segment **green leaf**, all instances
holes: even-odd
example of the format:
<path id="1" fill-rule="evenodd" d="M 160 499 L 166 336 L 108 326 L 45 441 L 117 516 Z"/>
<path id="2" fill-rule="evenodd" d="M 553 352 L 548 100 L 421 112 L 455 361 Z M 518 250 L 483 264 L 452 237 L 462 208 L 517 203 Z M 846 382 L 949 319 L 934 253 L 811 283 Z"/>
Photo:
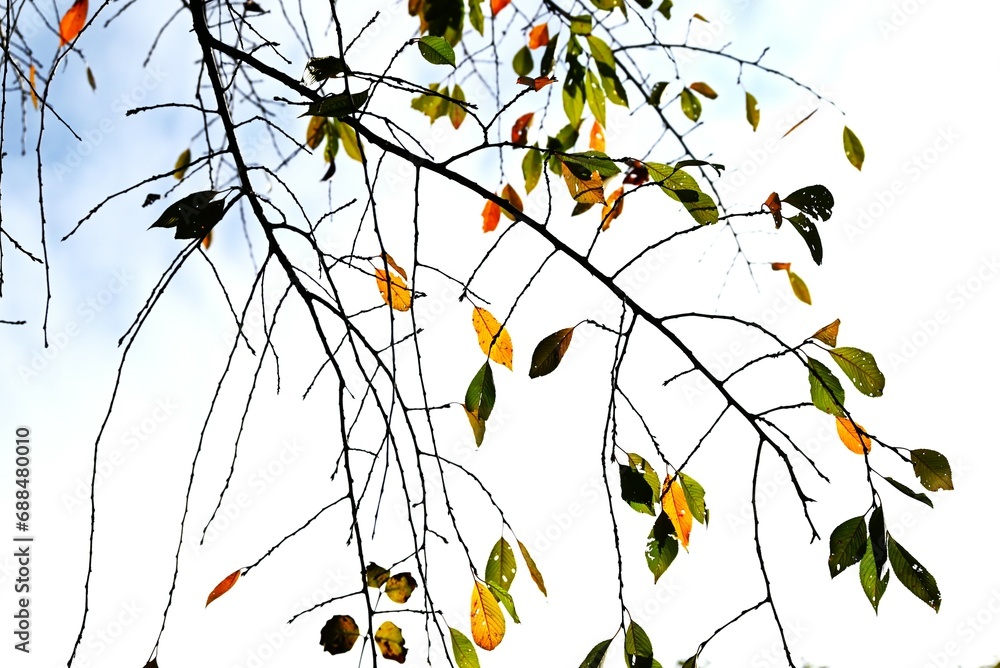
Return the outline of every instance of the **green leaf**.
<path id="1" fill-rule="evenodd" d="M 633 619 L 626 630 L 624 652 L 625 650 L 626 660 L 629 666 L 634 665 L 629 661 L 629 657 L 640 657 L 653 658 L 653 650 L 651 642 L 645 631 Z"/>
<path id="2" fill-rule="evenodd" d="M 580 126 L 585 100 L 585 91 L 584 84 L 585 70 L 576 60 L 571 58 L 569 62 L 566 79 L 563 85 L 562 93 L 563 107 L 571 126 Z"/>
<path id="3" fill-rule="evenodd" d="M 882 578 L 879 578 L 879 570 L 876 565 L 872 549 L 871 541 L 867 541 L 865 553 L 859 565 L 859 576 L 863 591 L 877 614 L 880 601 L 886 590 L 890 576 L 888 569 Z"/>
<path id="4" fill-rule="evenodd" d="M 668 20 L 671 18 L 671 11 L 673 4 L 672 0 L 663 0 L 663 1 L 656 10 L 661 14 Z"/>
<path id="5" fill-rule="evenodd" d="M 592 71 L 588 69 L 585 76 L 586 94 L 587 102 L 590 109 L 596 119 L 602 126 L 606 126 L 606 113 L 605 94 L 601 87 L 601 83 L 599 79 Z"/>
<path id="6" fill-rule="evenodd" d="M 507 541 L 502 536 L 497 542 L 491 552 L 485 571 L 485 580 L 487 584 L 495 584 L 508 591 L 517 572 L 517 566 L 514 552 Z"/>
<path id="7" fill-rule="evenodd" d="M 620 173 L 620 169 L 615 162 L 602 152 L 594 150 L 589 150 L 584 152 L 561 156 L 561 160 L 576 177 L 583 179 L 589 179 L 593 171 L 598 172 L 602 179 L 608 179 Z"/>
<path id="8" fill-rule="evenodd" d="M 487 586 L 494 595 L 498 602 L 502 604 L 515 623 L 520 623 L 512 598 L 508 591 L 492 582 L 488 582 Z"/>
<path id="9" fill-rule="evenodd" d="M 481 668 L 475 646 L 471 640 L 456 629 L 449 627 L 451 637 L 453 654 L 455 658 L 455 662 L 458 668 Z"/>
<path id="10" fill-rule="evenodd" d="M 587 41 L 590 52 L 597 64 L 599 72 L 604 75 L 610 72 L 614 72 L 616 68 L 616 64 L 613 52 L 607 43 L 593 34 L 588 34 Z"/>
<path id="11" fill-rule="evenodd" d="M 843 133 L 843 140 L 845 155 L 853 166 L 860 171 L 864 162 L 865 154 L 863 146 L 855 133 L 845 126 Z"/>
<path id="12" fill-rule="evenodd" d="M 853 347 L 838 347 L 827 351 L 860 392 L 870 397 L 877 397 L 882 396 L 885 382 L 884 376 L 879 369 L 873 356 L 869 353 Z"/>
<path id="13" fill-rule="evenodd" d="M 543 595 L 547 597 L 547 593 L 542 575 L 524 544 L 518 541 L 518 545 L 521 553 L 529 572 L 529 574 L 536 585 Z"/>
<path id="14" fill-rule="evenodd" d="M 461 126 L 465 119 L 467 114 L 467 110 L 463 105 L 449 102 L 448 107 L 448 112 L 449 118 L 454 128 L 457 129 Z M 450 95 L 454 100 L 465 101 L 464 92 L 458 84 L 455 84 Z"/>
<path id="15" fill-rule="evenodd" d="M 918 598 L 930 606 L 935 612 L 939 611 L 941 596 L 933 575 L 889 535 L 888 540 L 888 556 L 892 570 L 900 581 Z"/>
<path id="16" fill-rule="evenodd" d="M 661 81 L 653 85 L 648 100 L 649 104 L 655 107 L 659 107 L 661 103 L 663 93 L 669 83 Z"/>
<path id="17" fill-rule="evenodd" d="M 864 516 L 848 519 L 833 530 L 830 539 L 830 555 L 827 561 L 832 579 L 863 558 L 866 547 L 867 535 Z"/>
<path id="18" fill-rule="evenodd" d="M 540 63 L 540 76 L 548 76 L 552 73 L 554 66 L 554 62 L 559 36 L 558 32 L 556 35 L 550 37 L 549 43 L 547 44 L 542 56 Z"/>
<path id="19" fill-rule="evenodd" d="M 325 651 L 333 655 L 343 654 L 350 651 L 360 635 L 359 627 L 350 615 L 336 615 L 327 621 L 321 631 L 320 643 Z"/>
<path id="20" fill-rule="evenodd" d="M 431 35 L 443 37 L 453 46 L 461 39 L 464 21 L 464 0 L 422 0 L 422 16 L 427 25 L 427 32 Z"/>
<path id="21" fill-rule="evenodd" d="M 803 279 L 798 275 L 790 270 L 788 270 L 787 275 L 794 295 L 801 301 L 811 305 L 811 297 L 807 286 Z"/>
<path id="22" fill-rule="evenodd" d="M 832 193 L 823 185 L 814 185 L 799 189 L 785 197 L 782 201 L 794 206 L 809 216 L 815 218 L 821 218 L 824 222 L 831 217 L 834 204 Z"/>
<path id="23" fill-rule="evenodd" d="M 702 109 L 700 101 L 695 96 L 690 89 L 684 87 L 680 96 L 682 111 L 692 122 L 697 122 L 700 117 Z"/>
<path id="24" fill-rule="evenodd" d="M 371 561 L 366 568 L 364 573 L 367 587 L 378 589 L 390 578 L 390 571 L 380 566 Z"/>
<path id="25" fill-rule="evenodd" d="M 584 15 L 574 16 L 570 16 L 570 29 L 572 34 L 581 35 L 589 35 L 592 31 L 592 16 L 588 14 Z"/>
<path id="26" fill-rule="evenodd" d="M 310 58 L 306 66 L 306 72 L 303 79 L 310 84 L 315 84 L 338 75 L 348 72 L 349 70 L 344 61 L 338 57 L 331 56 L 325 57 Z"/>
<path id="27" fill-rule="evenodd" d="M 559 330 L 541 340 L 536 347 L 532 355 L 532 360 L 528 378 L 535 378 L 549 374 L 557 368 L 568 348 L 575 328 L 571 327 Z"/>
<path id="28" fill-rule="evenodd" d="M 937 451 L 926 449 L 916 449 L 911 451 L 910 456 L 914 471 L 922 486 L 930 491 L 945 490 L 954 490 L 950 465 L 946 457 Z"/>
<path id="29" fill-rule="evenodd" d="M 571 212 L 571 217 L 578 216 L 583 214 L 590 210 L 594 205 L 590 203 L 577 202 Z"/>
<path id="30" fill-rule="evenodd" d="M 884 479 L 898 491 L 907 496 L 913 499 L 921 502 L 933 508 L 933 504 L 930 498 L 925 493 L 918 493 L 889 476 Z"/>
<path id="31" fill-rule="evenodd" d="M 810 251 L 812 258 L 817 265 L 821 265 L 823 255 L 822 242 L 816 225 L 804 215 L 800 213 L 788 219 L 789 221 L 805 242 Z"/>
<path id="32" fill-rule="evenodd" d="M 522 163 L 522 172 L 524 177 L 526 193 L 530 193 L 535 188 L 539 181 L 542 169 L 542 153 L 539 149 L 536 142 L 534 148 L 526 151 Z"/>
<path id="33" fill-rule="evenodd" d="M 206 190 L 189 194 L 166 208 L 160 216 L 150 227 L 176 228 L 174 239 L 192 239 L 203 238 L 222 218 L 225 212 L 225 199 L 216 200 L 212 199 L 220 193 L 213 190 Z"/>
<path id="34" fill-rule="evenodd" d="M 630 502 L 630 506 L 637 511 L 651 515 L 655 514 L 653 504 L 657 500 L 660 489 L 660 481 L 657 473 L 653 465 L 638 454 L 630 453 L 628 457 L 630 468 L 642 474 L 646 486 L 648 486 L 652 499 L 652 503 L 638 502 Z"/>
<path id="35" fill-rule="evenodd" d="M 420 53 L 427 62 L 437 65 L 444 64 L 450 65 L 456 68 L 456 60 L 455 53 L 451 45 L 442 37 L 431 35 L 425 35 L 419 39 L 417 43 Z"/>
<path id="36" fill-rule="evenodd" d="M 647 540 L 645 554 L 648 568 L 654 574 L 654 585 L 660 577 L 667 570 L 677 555 L 679 550 L 678 542 L 674 534 L 674 529 L 668 516 L 661 512 L 657 518 Z"/>
<path id="37" fill-rule="evenodd" d="M 605 656 L 612 640 L 612 638 L 599 643 L 592 648 L 580 666 L 580 668 L 602 668 Z"/>
<path id="38" fill-rule="evenodd" d="M 617 105 L 628 107 L 628 103 L 627 94 L 621 81 L 616 73 L 612 72 L 602 74 L 601 79 L 604 90 L 608 100 Z"/>
<path id="39" fill-rule="evenodd" d="M 813 403 L 819 410 L 838 417 L 845 417 L 842 407 L 846 396 L 840 382 L 827 367 L 817 360 L 807 357 L 807 363 L 809 370 L 809 380 L 811 399 Z"/>
<path id="40" fill-rule="evenodd" d="M 874 558 L 877 571 L 881 574 L 885 568 L 887 555 L 886 538 L 886 531 L 882 506 L 876 506 L 869 521 L 869 535 L 868 542 Z"/>
<path id="41" fill-rule="evenodd" d="M 340 118 L 358 111 L 368 99 L 369 92 L 367 90 L 349 95 L 345 92 L 328 96 L 310 104 L 305 113 L 300 116 L 322 116 Z"/>
<path id="42" fill-rule="evenodd" d="M 621 491 L 622 497 L 630 506 L 638 511 L 652 515 L 654 514 L 655 491 L 651 488 L 645 474 L 646 470 L 639 471 L 630 461 L 630 466 L 619 465 Z"/>
<path id="43" fill-rule="evenodd" d="M 684 171 L 675 167 L 658 163 L 645 163 L 651 179 L 657 182 L 662 190 L 671 198 L 682 203 L 691 216 L 701 225 L 718 223 L 719 215 L 718 209 L 712 198 L 701 190 L 694 178 Z"/>
<path id="44" fill-rule="evenodd" d="M 465 405 L 468 410 L 477 412 L 479 417 L 484 421 L 488 419 L 495 404 L 496 393 L 493 374 L 488 359 L 474 377 L 468 387 L 465 398 Z"/>
<path id="45" fill-rule="evenodd" d="M 530 73 L 534 66 L 533 57 L 531 51 L 527 46 L 523 46 L 515 55 L 512 63 L 514 71 L 520 76 L 526 76 Z"/>
<path id="46" fill-rule="evenodd" d="M 748 122 L 752 127 L 754 132 L 757 130 L 760 119 L 760 112 L 756 98 L 751 93 L 746 92 L 745 96 L 746 116 Z"/>
<path id="47" fill-rule="evenodd" d="M 697 668 L 697 654 L 688 659 L 682 664 L 681 668 Z"/>
<path id="48" fill-rule="evenodd" d="M 707 519 L 707 510 L 705 502 L 705 491 L 702 485 L 685 473 L 681 472 L 680 477 L 687 502 L 693 518 L 700 523 L 706 524 Z"/>
<path id="49" fill-rule="evenodd" d="M 484 15 L 482 9 L 482 0 L 469 0 L 469 16 L 470 22 L 475 30 L 482 36 L 484 33 Z"/>
<path id="50" fill-rule="evenodd" d="M 436 95 L 424 93 L 411 101 L 411 107 L 421 112 L 429 117 L 431 123 L 449 114 L 449 109 L 451 105 L 450 101 L 441 96 L 448 96 L 448 87 L 440 90 L 441 95 Z M 429 89 L 436 92 L 439 92 L 439 84 L 430 84 Z"/>

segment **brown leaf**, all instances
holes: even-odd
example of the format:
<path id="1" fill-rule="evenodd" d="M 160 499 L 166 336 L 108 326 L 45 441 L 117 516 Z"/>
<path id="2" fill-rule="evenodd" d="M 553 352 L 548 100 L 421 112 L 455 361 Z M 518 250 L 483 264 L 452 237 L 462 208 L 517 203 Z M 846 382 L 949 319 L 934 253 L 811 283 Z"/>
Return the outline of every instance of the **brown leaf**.
<path id="1" fill-rule="evenodd" d="M 213 237 L 213 230 L 209 230 L 205 237 L 204 237 L 202 241 L 202 245 L 205 250 L 209 249 L 212 243 Z"/>
<path id="2" fill-rule="evenodd" d="M 549 33 L 547 23 L 534 26 L 529 33 L 528 45 L 530 49 L 536 49 L 540 47 L 548 45 L 549 41 Z"/>
<path id="3" fill-rule="evenodd" d="M 327 652 L 333 655 L 343 654 L 351 650 L 360 635 L 359 627 L 350 615 L 336 615 L 326 622 L 321 631 L 320 643 Z"/>
<path id="4" fill-rule="evenodd" d="M 534 113 L 527 113 L 518 118 L 512 127 L 511 136 L 512 143 L 523 146 L 527 144 L 527 131 L 531 124 L 533 119 Z"/>
<path id="5" fill-rule="evenodd" d="M 696 82 L 689 85 L 688 88 L 697 92 L 709 99 L 717 99 L 717 94 L 707 83 L 701 82 Z"/>
<path id="6" fill-rule="evenodd" d="M 206 603 L 206 607 L 216 599 L 228 592 L 235 584 L 240 577 L 243 569 L 239 569 L 222 580 L 209 594 Z"/>
<path id="7" fill-rule="evenodd" d="M 770 264 L 773 271 L 786 271 L 790 269 L 791 263 L 785 262 L 775 262 Z"/>
<path id="8" fill-rule="evenodd" d="M 62 47 L 75 39 L 79 34 L 85 24 L 88 12 L 88 0 L 76 0 L 70 8 L 62 17 L 59 28 L 60 42 L 59 46 Z"/>
<path id="9" fill-rule="evenodd" d="M 772 192 L 768 197 L 764 204 L 770 212 L 775 222 L 776 229 L 780 229 L 782 221 L 781 208 L 781 202 L 777 192 Z"/>
<path id="10" fill-rule="evenodd" d="M 638 160 L 633 160 L 631 165 L 625 175 L 623 183 L 625 185 L 641 185 L 647 181 L 649 177 L 648 170 L 644 164 Z"/>
<path id="11" fill-rule="evenodd" d="M 782 135 L 782 139 L 788 135 L 808 120 L 815 114 L 818 109 L 818 107 L 815 109 L 795 124 L 788 130 Z"/>

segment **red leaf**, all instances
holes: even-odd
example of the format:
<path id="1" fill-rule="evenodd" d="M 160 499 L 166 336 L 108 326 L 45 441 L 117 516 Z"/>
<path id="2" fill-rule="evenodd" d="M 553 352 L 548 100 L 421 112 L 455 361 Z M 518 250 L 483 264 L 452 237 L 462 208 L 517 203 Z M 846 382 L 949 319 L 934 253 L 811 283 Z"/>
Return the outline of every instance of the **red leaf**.
<path id="1" fill-rule="evenodd" d="M 534 78 L 525 76 L 522 76 L 517 79 L 517 84 L 525 85 L 533 88 L 537 91 L 557 81 L 557 78 L 553 77 L 546 77 L 548 76 Z"/>
<path id="2" fill-rule="evenodd" d="M 643 163 L 635 159 L 624 177 L 623 185 L 641 185 L 649 179 L 648 170 Z"/>
<path id="3" fill-rule="evenodd" d="M 225 578 L 212 590 L 207 599 L 206 603 L 206 607 L 212 602 L 230 590 L 235 584 L 241 575 L 242 569 L 239 569 Z"/>
<path id="4" fill-rule="evenodd" d="M 484 233 L 494 231 L 497 227 L 501 211 L 498 204 L 491 200 L 488 200 L 482 212 L 483 224 L 483 229 Z"/>
<path id="5" fill-rule="evenodd" d="M 63 16 L 60 22 L 59 30 L 60 40 L 60 47 L 66 45 L 78 36 L 82 29 L 86 21 L 88 10 L 88 0 L 77 0 Z"/>
<path id="6" fill-rule="evenodd" d="M 491 0 L 491 8 L 493 16 L 495 16 L 510 3 L 511 0 Z"/>
<path id="7" fill-rule="evenodd" d="M 513 144 L 522 145 L 522 146 L 527 144 L 527 129 L 531 125 L 534 113 L 527 113 L 517 119 L 512 128 L 511 136 Z"/>
<path id="8" fill-rule="evenodd" d="M 549 33 L 547 23 L 539 25 L 532 28 L 529 33 L 528 45 L 530 49 L 536 49 L 542 46 L 548 45 L 549 41 Z"/>

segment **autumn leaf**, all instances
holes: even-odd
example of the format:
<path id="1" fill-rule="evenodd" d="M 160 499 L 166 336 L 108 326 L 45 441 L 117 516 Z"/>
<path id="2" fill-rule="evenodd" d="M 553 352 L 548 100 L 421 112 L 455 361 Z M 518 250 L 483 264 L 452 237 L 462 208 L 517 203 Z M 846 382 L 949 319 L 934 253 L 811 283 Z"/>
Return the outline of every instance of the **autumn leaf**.
<path id="1" fill-rule="evenodd" d="M 606 150 L 606 139 L 604 130 L 600 123 L 595 120 L 591 129 L 589 147 L 594 150 L 604 153 Z"/>
<path id="2" fill-rule="evenodd" d="M 549 41 L 549 33 L 547 23 L 534 26 L 529 32 L 528 45 L 530 49 L 536 49 L 540 47 L 548 45 Z"/>
<path id="3" fill-rule="evenodd" d="M 343 654 L 351 650 L 360 635 L 360 631 L 356 623 L 350 615 L 336 615 L 326 622 L 321 631 L 320 643 L 325 651 L 333 655 Z"/>
<path id="4" fill-rule="evenodd" d="M 511 0 L 491 0 L 490 4 L 493 16 L 495 16 L 509 4 Z"/>
<path id="5" fill-rule="evenodd" d="M 717 94 L 707 83 L 701 82 L 695 82 L 690 85 L 689 88 L 709 99 L 717 99 Z"/>
<path id="6" fill-rule="evenodd" d="M 326 136 L 326 130 L 327 118 L 322 116 L 313 116 L 310 120 L 306 133 L 306 144 L 310 149 L 314 149 L 318 147 Z"/>
<path id="7" fill-rule="evenodd" d="M 505 619 L 497 601 L 487 585 L 477 580 L 474 584 L 471 600 L 471 625 L 473 641 L 480 647 L 489 651 L 497 647 L 503 639 L 505 632 Z"/>
<path id="8" fill-rule="evenodd" d="M 213 230 L 209 230 L 208 232 L 202 240 L 202 245 L 205 250 L 209 249 L 212 243 L 213 239 Z"/>
<path id="9" fill-rule="evenodd" d="M 781 207 L 781 200 L 776 192 L 772 192 L 765 201 L 764 206 L 766 206 L 770 212 L 775 222 L 775 228 L 779 230 L 782 222 Z"/>
<path id="10" fill-rule="evenodd" d="M 387 279 L 386 272 L 382 269 L 375 269 L 376 280 L 379 291 L 384 301 L 396 310 L 405 312 L 411 308 L 411 301 L 412 297 L 410 292 L 402 278 L 393 272 L 389 271 L 389 278 Z"/>
<path id="11" fill-rule="evenodd" d="M 558 78 L 545 76 L 536 77 L 520 76 L 517 80 L 517 84 L 525 85 L 531 87 L 537 92 L 546 86 L 556 82 Z"/>
<path id="12" fill-rule="evenodd" d="M 844 417 L 836 417 L 837 432 L 839 437 L 842 442 L 848 449 L 857 454 L 864 454 L 871 451 L 871 440 L 867 435 L 863 426 L 859 424 L 851 422 L 851 419 Z"/>
<path id="13" fill-rule="evenodd" d="M 405 647 L 405 641 L 399 628 L 394 623 L 387 621 L 380 625 L 375 634 L 375 642 L 384 658 L 401 663 L 405 662 L 407 651 Z"/>
<path id="14" fill-rule="evenodd" d="M 512 207 L 518 211 L 523 211 L 523 204 L 521 198 L 513 187 L 508 183 L 503 190 L 501 196 L 510 203 Z M 514 220 L 514 215 L 502 207 L 500 210 L 503 215 L 509 219 Z"/>
<path id="15" fill-rule="evenodd" d="M 819 107 L 817 107 L 794 125 L 782 135 L 782 139 L 787 136 L 811 118 L 815 114 Z"/>
<path id="16" fill-rule="evenodd" d="M 534 114 L 532 111 L 519 117 L 512 126 L 511 137 L 512 143 L 523 146 L 527 144 L 527 131 L 532 122 Z"/>
<path id="17" fill-rule="evenodd" d="M 378 589 L 390 578 L 390 571 L 372 562 L 370 562 L 366 568 L 364 574 L 367 586 L 373 588 Z"/>
<path id="18" fill-rule="evenodd" d="M 756 98 L 750 93 L 746 91 L 745 96 L 746 117 L 748 122 L 752 126 L 754 133 L 757 130 L 760 119 L 760 112 Z"/>
<path id="19" fill-rule="evenodd" d="M 62 47 L 75 39 L 81 31 L 86 21 L 88 10 L 88 0 L 76 0 L 70 8 L 62 17 L 59 28 L 60 42 L 59 46 Z"/>
<path id="20" fill-rule="evenodd" d="M 612 221 L 621 215 L 624 203 L 623 196 L 624 192 L 622 186 L 612 193 L 602 211 L 602 231 L 606 231 L 610 226 Z"/>
<path id="21" fill-rule="evenodd" d="M 804 280 L 795 273 L 788 269 L 787 273 L 792 290 L 795 296 L 801 301 L 807 304 L 811 305 L 811 298 L 809 290 Z"/>
<path id="22" fill-rule="evenodd" d="M 406 270 L 394 261 L 393 257 L 387 253 L 383 253 L 380 257 L 382 257 L 388 265 L 397 271 L 404 280 L 408 280 L 408 276 Z"/>
<path id="23" fill-rule="evenodd" d="M 535 378 L 549 374 L 556 369 L 568 349 L 575 328 L 564 328 L 546 337 L 540 341 L 533 352 L 531 366 L 529 372 L 529 378 Z"/>
<path id="24" fill-rule="evenodd" d="M 482 214 L 483 222 L 483 229 L 484 233 L 494 231 L 497 227 L 500 215 L 500 208 L 498 204 L 492 200 L 488 200 L 484 207 Z"/>
<path id="25" fill-rule="evenodd" d="M 38 108 L 38 99 L 35 91 L 36 85 L 36 69 L 33 63 L 29 68 L 29 91 L 33 107 L 36 111 Z"/>
<path id="26" fill-rule="evenodd" d="M 829 346 L 834 347 L 837 345 L 837 339 L 840 323 L 840 319 L 839 318 L 828 325 L 820 329 L 809 338 L 815 339 Z"/>
<path id="27" fill-rule="evenodd" d="M 389 577 L 386 581 L 384 590 L 388 598 L 394 602 L 401 604 L 406 603 L 418 585 L 415 580 L 409 572 L 405 572 Z"/>
<path id="28" fill-rule="evenodd" d="M 239 569 L 222 580 L 209 594 L 205 605 L 206 607 L 216 599 L 228 592 L 235 584 L 240 577 L 243 569 Z"/>
<path id="29" fill-rule="evenodd" d="M 191 162 L 191 150 L 188 148 L 180 154 L 175 163 L 174 177 L 178 180 L 182 180 Z"/>
<path id="30" fill-rule="evenodd" d="M 509 333 L 495 318 L 488 310 L 475 306 L 472 315 L 472 323 L 477 335 L 479 344 L 484 353 L 497 363 L 507 367 L 508 369 L 513 370 L 513 350 L 512 341 Z"/>
<path id="31" fill-rule="evenodd" d="M 543 595 L 547 596 L 547 593 L 542 575 L 538 569 L 535 563 L 524 544 L 518 541 L 518 545 L 523 558 L 529 571 L 530 576 Z"/>
<path id="32" fill-rule="evenodd" d="M 649 172 L 645 165 L 640 161 L 634 160 L 625 175 L 623 185 L 641 185 L 648 181 L 649 177 Z"/>
<path id="33" fill-rule="evenodd" d="M 660 501 L 663 512 L 668 516 L 676 532 L 681 545 L 687 550 L 691 531 L 693 526 L 693 518 L 681 481 L 667 476 L 662 488 Z"/>
<path id="34" fill-rule="evenodd" d="M 448 116 L 454 129 L 459 129 L 467 115 L 467 111 L 464 105 L 451 102 L 448 106 Z M 466 100 L 464 92 L 460 86 L 456 83 L 451 92 L 451 96 L 454 100 L 463 102 Z"/>
<path id="35" fill-rule="evenodd" d="M 792 263 L 782 262 L 775 262 L 770 264 L 773 271 L 785 271 L 789 269 Z"/>
<path id="36" fill-rule="evenodd" d="M 484 439 L 485 433 L 486 420 L 480 417 L 479 413 L 480 408 L 470 410 L 467 406 L 463 405 L 465 411 L 471 427 L 473 431 L 475 441 L 477 446 L 481 446 Z"/>
<path id="37" fill-rule="evenodd" d="M 603 181 L 600 175 L 596 170 L 592 172 L 589 178 L 585 180 L 579 178 L 564 164 L 562 164 L 562 173 L 570 194 L 576 201 L 582 204 L 606 204 L 603 189 Z"/>

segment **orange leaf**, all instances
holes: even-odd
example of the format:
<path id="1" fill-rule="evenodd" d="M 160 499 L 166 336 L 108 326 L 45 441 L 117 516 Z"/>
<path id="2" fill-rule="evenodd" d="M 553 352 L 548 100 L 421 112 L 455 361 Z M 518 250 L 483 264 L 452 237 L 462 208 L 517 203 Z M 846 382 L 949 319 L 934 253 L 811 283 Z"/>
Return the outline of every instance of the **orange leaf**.
<path id="1" fill-rule="evenodd" d="M 526 76 L 522 76 L 517 79 L 517 84 L 525 85 L 533 88 L 537 91 L 557 81 L 557 77 L 550 77 L 546 76 L 533 78 Z"/>
<path id="2" fill-rule="evenodd" d="M 790 269 L 791 263 L 785 262 L 775 262 L 771 264 L 772 270 L 777 271 L 782 271 L 782 270 L 786 271 Z"/>
<path id="3" fill-rule="evenodd" d="M 764 204 L 770 212 L 775 222 L 776 229 L 780 228 L 782 222 L 781 209 L 781 202 L 777 193 L 773 191 L 768 197 Z"/>
<path id="4" fill-rule="evenodd" d="M 88 10 L 88 0 L 76 0 L 70 8 L 62 17 L 59 28 L 60 42 L 59 46 L 61 47 L 67 44 L 76 38 L 81 31 L 86 21 Z"/>
<path id="5" fill-rule="evenodd" d="M 871 439 L 866 435 L 864 427 L 857 423 L 852 424 L 851 419 L 844 417 L 837 417 L 837 432 L 841 440 L 848 449 L 857 454 L 864 454 L 871 451 Z"/>
<path id="6" fill-rule="evenodd" d="M 495 16 L 510 3 L 511 0 L 491 0 L 491 8 L 493 16 Z"/>
<path id="7" fill-rule="evenodd" d="M 597 171 L 592 172 L 590 179 L 586 180 L 578 179 L 563 163 L 562 168 L 562 173 L 568 189 L 572 197 L 578 202 L 584 204 L 605 204 L 602 179 Z"/>
<path id="8" fill-rule="evenodd" d="M 549 33 L 547 23 L 539 25 L 532 28 L 529 33 L 529 38 L 528 45 L 530 49 L 536 49 L 542 46 L 548 45 L 549 41 Z"/>
<path id="9" fill-rule="evenodd" d="M 408 280 L 408 276 L 406 270 L 399 265 L 395 262 L 391 255 L 387 253 L 383 253 L 381 257 L 386 261 L 389 266 L 393 268 L 401 275 L 404 280 Z"/>
<path id="10" fill-rule="evenodd" d="M 667 476 L 662 488 L 660 501 L 663 512 L 668 516 L 672 523 L 682 546 L 687 550 L 690 534 L 693 524 L 693 519 L 681 481 L 676 479 L 671 485 L 672 478 Z"/>
<path id="11" fill-rule="evenodd" d="M 202 245 L 205 250 L 209 249 L 212 243 L 213 237 L 213 231 L 209 230 L 205 237 L 204 237 L 202 241 Z"/>
<path id="12" fill-rule="evenodd" d="M 235 584 L 241 575 L 242 569 L 239 569 L 225 578 L 212 590 L 207 599 L 206 603 L 206 607 L 212 602 L 230 590 Z"/>
<path id="13" fill-rule="evenodd" d="M 38 99 L 35 92 L 36 72 L 35 66 L 32 63 L 29 68 L 29 90 L 31 99 L 34 109 L 38 110 Z"/>
<path id="14" fill-rule="evenodd" d="M 498 204 L 492 200 L 488 200 L 482 212 L 483 224 L 483 229 L 484 233 L 494 231 L 497 227 L 500 215 L 500 208 Z"/>
<path id="15" fill-rule="evenodd" d="M 497 363 L 505 366 L 509 369 L 513 370 L 513 352 L 512 341 L 509 333 L 496 319 L 489 311 L 483 308 L 475 307 L 472 314 L 472 323 L 477 335 L 478 342 L 484 353 Z"/>
<path id="16" fill-rule="evenodd" d="M 837 337 L 839 332 L 840 320 L 839 318 L 833 322 L 817 331 L 810 338 L 818 340 L 832 347 L 837 347 Z"/>
<path id="17" fill-rule="evenodd" d="M 590 148 L 603 153 L 606 149 L 606 143 L 605 134 L 603 129 L 599 122 L 595 120 L 592 127 L 590 135 Z"/>
<path id="18" fill-rule="evenodd" d="M 505 632 L 505 619 L 496 599 L 486 584 L 475 581 L 471 599 L 471 629 L 474 642 L 480 647 L 489 651 L 497 647 L 503 639 Z"/>
<path id="19" fill-rule="evenodd" d="M 502 191 L 502 197 L 506 200 L 518 211 L 523 211 L 523 204 L 521 198 L 513 187 L 509 184 L 507 184 Z M 514 217 L 511 213 L 504 209 L 499 209 L 504 216 L 514 221 Z"/>
<path id="20" fill-rule="evenodd" d="M 689 88 L 699 93 L 709 99 L 717 99 L 717 94 L 707 83 L 701 82 L 696 82 L 689 85 Z"/>
<path id="21" fill-rule="evenodd" d="M 411 294 L 401 277 L 390 271 L 388 281 L 384 270 L 380 269 L 376 269 L 375 274 L 379 291 L 384 301 L 393 309 L 404 312 L 409 310 L 411 306 Z"/>
<path id="22" fill-rule="evenodd" d="M 511 135 L 513 144 L 522 145 L 527 145 L 527 130 L 530 126 L 532 122 L 534 113 L 527 113 L 518 118 L 512 127 Z"/>
<path id="23" fill-rule="evenodd" d="M 622 186 L 615 191 L 611 195 L 608 199 L 608 203 L 604 206 L 602 214 L 602 231 L 606 231 L 610 226 L 611 222 L 619 216 L 622 212 L 624 202 L 622 198 L 624 193 Z"/>

